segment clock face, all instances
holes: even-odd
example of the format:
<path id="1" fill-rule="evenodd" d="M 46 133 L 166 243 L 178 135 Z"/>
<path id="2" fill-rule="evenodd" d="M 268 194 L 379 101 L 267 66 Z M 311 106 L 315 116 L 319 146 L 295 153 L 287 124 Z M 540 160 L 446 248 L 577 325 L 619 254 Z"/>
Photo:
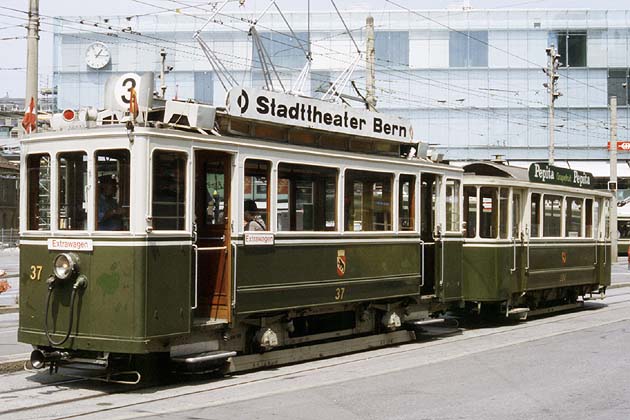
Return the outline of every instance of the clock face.
<path id="1" fill-rule="evenodd" d="M 110 62 L 111 56 L 109 50 L 105 44 L 100 42 L 95 42 L 88 46 L 86 53 L 86 64 L 91 68 L 96 69 L 100 69 L 104 67 Z"/>

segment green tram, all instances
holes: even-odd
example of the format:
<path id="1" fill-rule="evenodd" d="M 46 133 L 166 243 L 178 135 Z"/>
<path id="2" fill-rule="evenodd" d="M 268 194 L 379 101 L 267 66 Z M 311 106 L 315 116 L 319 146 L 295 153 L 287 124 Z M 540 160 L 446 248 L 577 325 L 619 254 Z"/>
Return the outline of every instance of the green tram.
<path id="1" fill-rule="evenodd" d="M 461 264 L 462 259 L 461 198 L 462 169 L 415 157 L 410 142 L 291 126 L 249 118 L 220 108 L 171 101 L 160 111 L 148 113 L 148 124 L 109 124 L 30 135 L 22 139 L 21 180 L 20 307 L 19 341 L 33 345 L 32 366 L 52 369 L 67 363 L 90 363 L 125 370 L 127 362 L 145 360 L 147 355 L 167 359 L 182 369 L 201 370 L 218 367 L 232 371 L 308 359 L 414 339 L 406 324 L 422 321 L 462 301 Z M 303 344 L 320 343 L 317 351 Z"/>
<path id="2" fill-rule="evenodd" d="M 590 183 L 591 175 L 548 166 L 544 164 L 532 164 L 531 170 L 490 162 L 475 162 L 465 166 L 463 197 L 465 236 L 463 248 L 463 296 L 467 303 L 480 309 L 487 305 L 494 311 L 499 310 L 507 316 L 525 317 L 529 314 L 545 312 L 578 304 L 577 299 L 594 293 L 603 294 L 610 283 L 611 257 L 610 229 L 608 225 L 611 194 L 605 191 L 582 188 L 578 181 Z M 547 171 L 547 179 L 540 178 L 541 166 Z"/>

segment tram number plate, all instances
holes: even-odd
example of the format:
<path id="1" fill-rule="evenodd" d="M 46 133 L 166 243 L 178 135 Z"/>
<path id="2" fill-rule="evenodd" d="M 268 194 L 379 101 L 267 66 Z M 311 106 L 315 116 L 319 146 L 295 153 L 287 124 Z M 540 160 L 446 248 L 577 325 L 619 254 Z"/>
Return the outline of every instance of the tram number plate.
<path id="1" fill-rule="evenodd" d="M 345 287 L 340 287 L 335 289 L 335 295 L 334 297 L 336 301 L 340 301 L 343 300 L 345 292 Z"/>
<path id="2" fill-rule="evenodd" d="M 44 266 L 38 265 L 31 265 L 29 270 L 30 272 L 30 276 L 29 276 L 31 280 L 35 280 L 39 281 L 41 279 L 41 275 L 43 267 Z"/>

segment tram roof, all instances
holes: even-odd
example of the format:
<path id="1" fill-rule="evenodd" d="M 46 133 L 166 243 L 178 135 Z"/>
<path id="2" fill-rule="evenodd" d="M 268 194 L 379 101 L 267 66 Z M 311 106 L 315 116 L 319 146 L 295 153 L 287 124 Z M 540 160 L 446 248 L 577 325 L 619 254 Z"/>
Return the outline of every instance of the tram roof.
<path id="1" fill-rule="evenodd" d="M 473 174 L 481 176 L 492 176 L 509 178 L 522 181 L 529 181 L 528 169 L 524 168 L 506 165 L 501 163 L 485 161 L 480 161 L 478 162 L 474 162 L 463 166 L 465 173 Z"/>

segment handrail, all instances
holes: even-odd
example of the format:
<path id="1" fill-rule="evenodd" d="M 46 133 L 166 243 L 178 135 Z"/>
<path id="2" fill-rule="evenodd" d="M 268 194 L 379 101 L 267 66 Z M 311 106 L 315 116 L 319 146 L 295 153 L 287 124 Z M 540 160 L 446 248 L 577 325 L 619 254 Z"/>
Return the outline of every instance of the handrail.
<path id="1" fill-rule="evenodd" d="M 421 239 L 420 238 L 421 250 L 421 281 L 420 288 L 424 287 L 425 273 L 424 275 L 425 269 L 425 241 Z"/>
<path id="2" fill-rule="evenodd" d="M 226 250 L 227 248 L 227 246 L 220 246 L 218 247 L 197 247 L 198 251 L 213 251 Z"/>
<path id="3" fill-rule="evenodd" d="M 525 268 L 526 273 L 530 268 L 530 245 L 531 239 L 529 233 L 529 228 L 526 228 L 526 234 L 525 234 L 527 241 L 527 246 L 526 250 L 527 250 L 526 254 L 527 258 L 527 264 Z"/>
<path id="4" fill-rule="evenodd" d="M 194 306 L 190 308 L 193 310 L 197 309 L 198 303 L 198 248 L 196 244 L 192 245 L 194 251 L 195 257 L 195 262 L 194 266 L 195 271 L 194 282 L 194 301 L 195 302 Z"/>
<path id="5" fill-rule="evenodd" d="M 513 235 L 512 239 L 513 245 L 513 266 L 510 270 L 511 273 L 513 273 L 517 271 L 516 262 L 516 239 Z"/>

